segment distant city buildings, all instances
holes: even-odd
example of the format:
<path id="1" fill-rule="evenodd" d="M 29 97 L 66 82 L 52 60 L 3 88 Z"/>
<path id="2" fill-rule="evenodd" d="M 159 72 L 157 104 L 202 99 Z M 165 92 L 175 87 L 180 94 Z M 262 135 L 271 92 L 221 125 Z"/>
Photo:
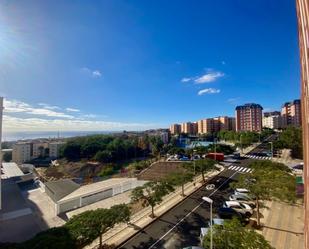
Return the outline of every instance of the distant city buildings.
<path id="1" fill-rule="evenodd" d="M 241 106 L 237 106 L 235 111 L 236 121 L 236 131 L 253 131 L 260 132 L 262 129 L 262 111 L 263 109 L 261 105 L 253 103 L 249 103 Z"/>
<path id="2" fill-rule="evenodd" d="M 273 129 L 281 129 L 282 127 L 282 120 L 281 113 L 279 111 L 276 111 L 272 112 L 264 112 L 263 117 L 263 127 Z"/>
<path id="3" fill-rule="evenodd" d="M 284 128 L 288 126 L 295 126 L 297 127 L 301 126 L 301 101 L 298 99 L 291 102 L 287 102 L 284 104 L 283 105 L 281 110 L 282 122 L 282 127 Z"/>
<path id="4" fill-rule="evenodd" d="M 22 141 L 18 142 L 13 145 L 12 157 L 12 161 L 18 164 L 21 164 L 40 157 L 44 157 L 57 158 L 59 157 L 59 153 L 60 147 L 66 142 L 60 141 L 38 140 L 33 140 L 31 141 L 25 141 L 27 142 Z"/>
<path id="5" fill-rule="evenodd" d="M 182 133 L 192 135 L 200 134 L 204 134 L 218 132 L 222 130 L 235 130 L 235 118 L 233 117 L 221 116 L 220 117 L 210 118 L 203 119 L 196 122 L 187 122 L 180 124 L 172 124 L 170 127 L 170 132 L 172 135 L 176 135 Z"/>
<path id="6" fill-rule="evenodd" d="M 172 124 L 170 127 L 170 133 L 173 135 L 177 135 L 181 133 L 181 125 L 179 124 Z"/>

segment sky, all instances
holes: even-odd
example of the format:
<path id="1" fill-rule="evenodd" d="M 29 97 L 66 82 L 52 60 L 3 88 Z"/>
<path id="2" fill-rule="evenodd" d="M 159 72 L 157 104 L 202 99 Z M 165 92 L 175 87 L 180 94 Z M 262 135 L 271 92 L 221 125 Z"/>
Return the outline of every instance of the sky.
<path id="1" fill-rule="evenodd" d="M 3 131 L 46 131 L 103 130 L 107 131 L 122 130 L 141 130 L 160 127 L 166 128 L 172 123 L 178 123 L 223 115 L 234 116 L 235 106 L 251 102 L 259 103 L 264 107 L 264 111 L 279 110 L 283 103 L 300 97 L 300 81 L 296 13 L 294 0 L 220 0 L 216 1 L 208 0 L 148 0 L 107 0 L 103 1 L 53 0 L 36 1 L 0 0 L 0 93 L 4 98 L 5 105 L 3 126 Z"/>

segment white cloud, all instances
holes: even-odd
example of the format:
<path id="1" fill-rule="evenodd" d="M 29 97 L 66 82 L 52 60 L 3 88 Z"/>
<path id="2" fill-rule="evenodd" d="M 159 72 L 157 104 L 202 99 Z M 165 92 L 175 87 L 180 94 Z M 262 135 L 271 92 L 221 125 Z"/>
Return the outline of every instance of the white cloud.
<path id="1" fill-rule="evenodd" d="M 66 114 L 62 112 L 59 112 L 42 107 L 34 107 L 24 102 L 16 100 L 11 100 L 5 99 L 4 102 L 4 113 L 21 113 L 33 115 L 37 115 L 50 117 L 65 118 L 72 119 L 75 117 L 74 116 Z"/>
<path id="2" fill-rule="evenodd" d="M 241 97 L 237 97 L 233 98 L 230 98 L 226 101 L 231 104 L 235 104 L 239 102 L 240 98 Z"/>
<path id="3" fill-rule="evenodd" d="M 192 80 L 192 78 L 184 78 L 180 81 L 183 82 L 188 82 Z"/>
<path id="4" fill-rule="evenodd" d="M 38 103 L 38 105 L 44 107 L 46 109 L 54 110 L 61 109 L 61 108 L 57 106 L 53 106 L 45 103 Z"/>
<path id="5" fill-rule="evenodd" d="M 101 72 L 98 70 L 96 70 L 92 72 L 92 76 L 95 78 L 98 78 L 102 76 Z"/>
<path id="6" fill-rule="evenodd" d="M 108 130 L 112 131 L 129 130 L 142 130 L 159 127 L 158 124 L 140 123 L 134 123 L 118 122 L 98 120 L 98 118 L 103 118 L 108 117 L 103 115 L 89 114 L 85 114 L 74 108 L 65 108 L 66 111 L 71 110 L 73 115 L 71 115 L 44 108 L 43 107 L 43 103 L 37 104 L 37 107 L 21 101 L 16 100 L 4 99 L 3 130 L 4 132 L 29 131 L 87 131 Z M 49 106 L 48 104 L 44 104 L 44 106 Z"/>
<path id="7" fill-rule="evenodd" d="M 21 118 L 15 117 L 8 115 L 3 115 L 3 129 L 5 132 L 28 131 L 87 131 L 108 130 L 112 131 L 121 130 L 141 130 L 153 128 L 158 127 L 158 124 L 140 123 L 130 123 L 116 122 L 96 121 L 78 120 L 58 119 L 50 120 L 42 118 Z"/>
<path id="8" fill-rule="evenodd" d="M 204 89 L 203 89 L 198 92 L 198 95 L 211 94 L 220 93 L 220 89 L 208 88 Z"/>
<path id="9" fill-rule="evenodd" d="M 196 84 L 200 84 L 209 83 L 215 81 L 219 78 L 224 76 L 224 73 L 217 71 L 219 72 L 209 72 L 195 79 L 194 81 Z"/>
<path id="10" fill-rule="evenodd" d="M 99 78 L 103 75 L 102 74 L 98 69 L 94 70 L 92 70 L 86 67 L 84 67 L 80 70 L 83 72 L 86 74 L 87 74 L 94 78 Z"/>
<path id="11" fill-rule="evenodd" d="M 71 112 L 80 112 L 80 110 L 78 109 L 68 107 L 68 108 L 65 109 L 66 111 Z"/>

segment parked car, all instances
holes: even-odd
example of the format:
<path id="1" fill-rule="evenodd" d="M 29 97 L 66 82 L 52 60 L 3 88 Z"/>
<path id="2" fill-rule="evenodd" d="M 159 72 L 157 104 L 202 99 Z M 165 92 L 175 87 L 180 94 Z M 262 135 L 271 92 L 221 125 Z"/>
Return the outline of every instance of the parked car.
<path id="1" fill-rule="evenodd" d="M 206 227 L 201 227 L 200 236 L 200 241 L 202 245 L 203 238 L 206 234 L 207 235 L 208 232 L 210 228 L 210 219 L 207 223 Z M 212 221 L 213 226 L 214 225 L 218 225 L 222 226 L 224 222 L 224 219 L 216 218 L 215 217 Z"/>
<path id="2" fill-rule="evenodd" d="M 252 208 L 255 208 L 256 206 L 255 202 L 251 197 L 246 194 L 241 194 L 235 195 L 236 194 L 229 196 L 229 200 L 232 201 L 236 201 L 247 204 Z"/>
<path id="3" fill-rule="evenodd" d="M 236 188 L 234 192 L 235 195 L 242 194 L 249 194 L 249 190 L 248 190 L 244 188 Z"/>
<path id="4" fill-rule="evenodd" d="M 182 161 L 189 161 L 191 160 L 187 157 L 184 156 L 178 160 Z"/>
<path id="5" fill-rule="evenodd" d="M 231 208 L 226 207 L 222 207 L 218 209 L 217 213 L 220 218 L 225 219 L 231 219 L 235 217 L 239 219 L 243 219 L 244 217 L 242 213 L 240 213 L 237 211 Z"/>
<path id="6" fill-rule="evenodd" d="M 231 208 L 244 215 L 244 217 L 248 218 L 249 217 L 253 214 L 253 211 L 251 207 L 247 204 L 236 201 L 225 201 L 223 205 L 223 207 L 226 207 Z"/>

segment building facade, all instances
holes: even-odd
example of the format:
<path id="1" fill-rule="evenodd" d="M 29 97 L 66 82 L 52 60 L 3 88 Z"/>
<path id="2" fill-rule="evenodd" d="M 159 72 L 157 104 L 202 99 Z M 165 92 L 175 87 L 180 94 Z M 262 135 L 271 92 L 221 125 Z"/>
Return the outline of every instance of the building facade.
<path id="1" fill-rule="evenodd" d="M 170 127 L 170 133 L 173 135 L 177 135 L 181 133 L 181 125 L 179 124 L 172 124 Z"/>
<path id="2" fill-rule="evenodd" d="M 262 120 L 263 126 L 263 127 L 273 129 L 281 129 L 282 127 L 282 120 L 281 113 L 279 112 L 270 112 L 272 113 L 265 112 L 263 116 L 263 122 Z"/>
<path id="3" fill-rule="evenodd" d="M 300 127 L 301 125 L 301 100 L 298 99 L 291 102 L 287 102 L 283 105 L 281 110 L 282 122 L 283 127 L 292 126 Z"/>
<path id="4" fill-rule="evenodd" d="M 262 111 L 263 109 L 261 105 L 253 103 L 249 103 L 242 106 L 237 106 L 235 111 L 236 121 L 236 131 L 253 131 L 260 132 L 262 129 Z"/>
<path id="5" fill-rule="evenodd" d="M 309 4 L 308 0 L 296 0 L 297 11 L 298 21 L 298 28 L 299 42 L 300 54 L 301 76 L 301 93 L 302 109 L 301 107 L 302 115 L 303 143 L 304 151 L 304 191 L 304 207 L 305 211 L 304 226 L 304 237 L 305 244 L 304 248 L 309 248 Z"/>
<path id="6" fill-rule="evenodd" d="M 18 164 L 22 164 L 23 163 L 31 160 L 32 159 L 33 151 L 33 144 L 29 142 L 19 142 L 13 145 L 12 160 L 12 161 Z"/>
<path id="7" fill-rule="evenodd" d="M 65 142 L 60 141 L 58 142 L 52 142 L 48 144 L 49 152 L 49 157 L 54 158 L 58 158 L 59 156 L 59 154 L 61 146 L 65 144 Z"/>
<path id="8" fill-rule="evenodd" d="M 186 122 L 181 124 L 181 133 L 183 133 L 193 135 L 197 133 L 198 129 L 198 124 L 194 122 L 195 123 L 190 122 Z"/>

